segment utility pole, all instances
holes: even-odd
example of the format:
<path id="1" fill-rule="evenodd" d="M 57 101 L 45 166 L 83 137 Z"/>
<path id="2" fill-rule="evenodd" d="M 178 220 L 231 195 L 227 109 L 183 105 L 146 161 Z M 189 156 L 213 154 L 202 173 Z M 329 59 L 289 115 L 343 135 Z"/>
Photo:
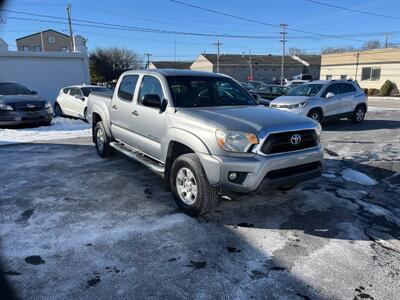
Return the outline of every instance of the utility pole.
<path id="1" fill-rule="evenodd" d="M 218 39 L 217 43 L 213 43 L 213 45 L 217 46 L 217 73 L 220 73 L 220 64 L 219 62 L 220 58 L 219 60 L 220 56 L 220 47 L 222 44 Z"/>
<path id="2" fill-rule="evenodd" d="M 145 57 L 146 55 L 147 57 L 146 69 L 149 69 L 150 60 L 150 56 L 152 56 L 152 54 L 148 53 L 144 53 Z"/>
<path id="3" fill-rule="evenodd" d="M 281 70 L 281 85 L 283 85 L 284 75 L 284 67 L 285 49 L 287 40 L 286 39 L 286 34 L 287 34 L 286 30 L 287 24 L 283 23 L 279 25 L 282 29 L 281 33 L 280 31 L 281 37 L 280 41 L 282 44 L 282 53 Z"/>
<path id="4" fill-rule="evenodd" d="M 251 81 L 252 81 L 254 80 L 253 75 L 252 63 L 251 56 L 251 52 L 249 49 L 249 59 L 250 75 Z"/>
<path id="5" fill-rule="evenodd" d="M 68 21 L 69 27 L 70 38 L 71 48 L 71 52 L 75 50 L 74 40 L 72 28 L 71 15 L 71 5 L 72 4 L 68 3 L 66 8 L 67 12 Z"/>
<path id="6" fill-rule="evenodd" d="M 388 41 L 389 37 L 391 34 L 390 33 L 386 33 L 385 35 L 386 37 L 385 44 L 385 48 L 388 48 Z"/>
<path id="7" fill-rule="evenodd" d="M 358 70 L 359 60 L 360 52 L 357 52 L 356 57 L 357 57 L 356 62 L 356 67 L 355 78 L 356 83 L 357 81 Z"/>

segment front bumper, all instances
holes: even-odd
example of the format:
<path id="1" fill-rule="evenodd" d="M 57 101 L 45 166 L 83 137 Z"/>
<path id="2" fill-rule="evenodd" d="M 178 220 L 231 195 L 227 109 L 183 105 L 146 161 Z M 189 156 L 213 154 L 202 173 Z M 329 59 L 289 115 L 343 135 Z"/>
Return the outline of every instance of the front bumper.
<path id="1" fill-rule="evenodd" d="M 237 193 L 250 193 L 260 189 L 264 190 L 287 186 L 291 185 L 320 176 L 323 171 L 324 165 L 323 157 L 324 149 L 321 143 L 317 147 L 296 151 L 270 155 L 265 156 L 261 155 L 255 155 L 251 157 L 241 157 L 211 156 L 206 160 L 200 156 L 203 166 L 211 185 L 219 186 L 224 190 L 231 191 Z M 242 181 L 237 182 L 233 182 L 228 179 L 228 175 L 232 172 L 243 174 Z M 217 178 L 219 178 L 219 182 L 217 183 Z"/>
<path id="2" fill-rule="evenodd" d="M 271 109 L 272 108 L 278 109 L 283 111 L 288 112 L 294 113 L 298 115 L 307 116 L 308 112 L 309 112 L 309 108 L 307 106 L 302 108 L 289 109 L 289 108 L 276 107 L 272 105 L 272 106 L 270 105 Z"/>
<path id="3" fill-rule="evenodd" d="M 10 126 L 23 124 L 46 123 L 51 122 L 52 118 L 52 108 L 32 112 L 15 110 L 10 111 L 0 110 L 0 126 Z"/>

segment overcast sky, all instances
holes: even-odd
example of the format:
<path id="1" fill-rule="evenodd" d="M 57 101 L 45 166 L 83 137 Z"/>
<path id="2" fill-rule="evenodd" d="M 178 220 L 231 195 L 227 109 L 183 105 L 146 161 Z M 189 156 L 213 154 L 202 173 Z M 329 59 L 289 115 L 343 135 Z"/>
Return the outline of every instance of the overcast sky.
<path id="1" fill-rule="evenodd" d="M 72 0 L 72 17 L 76 19 L 130 26 L 176 31 L 237 35 L 266 36 L 271 38 L 263 39 L 220 38 L 222 44 L 221 53 L 239 53 L 251 51 L 256 54 L 280 54 L 279 28 L 249 22 L 215 14 L 164 0 L 119 0 L 107 1 L 85 0 Z M 363 35 L 346 39 L 340 38 L 320 39 L 295 39 L 295 36 L 310 36 L 297 30 L 327 35 L 360 33 L 397 32 L 389 37 L 389 41 L 400 44 L 400 20 L 381 17 L 375 17 L 328 7 L 302 0 L 180 0 L 183 2 L 271 24 L 288 23 L 288 40 L 287 47 L 297 47 L 313 52 L 319 52 L 321 47 L 352 45 L 359 48 L 365 40 L 378 39 L 384 44 L 385 38 L 383 34 L 371 37 Z M 217 48 L 211 44 L 217 41 L 218 37 L 186 36 L 171 34 L 149 33 L 81 26 L 73 24 L 74 34 L 80 34 L 88 38 L 88 48 L 116 46 L 135 50 L 141 55 L 148 52 L 153 54 L 152 60 L 173 60 L 175 56 L 179 60 L 193 59 L 201 52 L 215 53 Z M 0 25 L 0 36 L 9 44 L 11 49 L 15 49 L 15 38 L 51 28 L 68 34 L 68 25 L 35 22 L 31 20 L 17 20 L 12 17 L 38 19 L 45 18 L 6 12 L 0 14 L 6 22 Z M 66 1 L 48 0 L 40 1 L 24 0 L 7 0 L 4 9 L 52 16 L 66 18 Z M 319 0 L 323 2 L 373 13 L 398 17 L 400 16 L 400 0 L 347 0 L 337 1 Z"/>

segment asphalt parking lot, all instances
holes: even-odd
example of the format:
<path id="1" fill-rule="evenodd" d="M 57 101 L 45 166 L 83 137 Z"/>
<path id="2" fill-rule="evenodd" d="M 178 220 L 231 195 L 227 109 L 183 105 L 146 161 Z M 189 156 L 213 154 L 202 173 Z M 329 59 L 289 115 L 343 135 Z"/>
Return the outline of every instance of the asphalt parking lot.
<path id="1" fill-rule="evenodd" d="M 139 164 L 120 155 L 104 160 L 98 157 L 88 136 L 0 146 L 0 224 L 2 273 L 19 298 L 84 299 L 147 298 L 250 299 L 398 299 L 400 292 L 400 109 L 372 108 L 363 124 L 356 126 L 345 120 L 324 124 L 323 140 L 326 148 L 326 170 L 323 176 L 285 192 L 277 191 L 221 201 L 214 213 L 196 219 L 188 217 L 178 210 L 170 194 L 164 191 L 159 177 Z"/>

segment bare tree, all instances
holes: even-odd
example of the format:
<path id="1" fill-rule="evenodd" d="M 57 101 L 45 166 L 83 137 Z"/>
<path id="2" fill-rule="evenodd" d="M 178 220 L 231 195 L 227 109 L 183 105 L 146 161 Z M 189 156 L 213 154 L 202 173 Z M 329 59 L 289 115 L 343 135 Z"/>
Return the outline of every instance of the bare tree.
<path id="1" fill-rule="evenodd" d="M 134 51 L 122 48 L 112 47 L 114 48 L 97 48 L 94 52 L 90 54 L 89 61 L 90 59 L 91 82 L 108 82 L 118 78 L 122 73 L 128 70 L 142 68 L 143 66 L 143 61 Z"/>
<path id="2" fill-rule="evenodd" d="M 300 55 L 305 55 L 308 53 L 303 49 L 295 47 L 292 47 L 288 49 L 288 54 L 292 56 L 293 55 L 299 56 Z"/>
<path id="3" fill-rule="evenodd" d="M 326 54 L 337 53 L 348 52 L 353 51 L 356 49 L 352 46 L 346 46 L 342 47 L 326 47 L 321 49 L 322 54 Z"/>
<path id="4" fill-rule="evenodd" d="M 366 41 L 363 45 L 362 49 L 366 50 L 371 49 L 376 49 L 381 47 L 381 44 L 379 40 L 368 40 L 370 41 Z"/>

